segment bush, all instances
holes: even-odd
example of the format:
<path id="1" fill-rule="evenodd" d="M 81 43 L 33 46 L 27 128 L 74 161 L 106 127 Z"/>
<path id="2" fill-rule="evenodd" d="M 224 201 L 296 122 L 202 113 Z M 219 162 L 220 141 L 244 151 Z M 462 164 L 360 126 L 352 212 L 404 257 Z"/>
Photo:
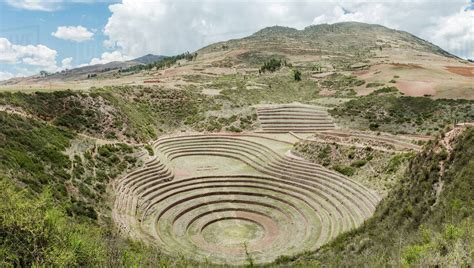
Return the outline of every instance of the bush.
<path id="1" fill-rule="evenodd" d="M 152 147 L 149 145 L 145 145 L 144 147 L 148 152 L 150 156 L 153 156 L 154 155 L 154 151 Z"/>
<path id="2" fill-rule="evenodd" d="M 279 59 L 273 58 L 263 64 L 259 71 L 263 73 L 267 72 L 265 71 L 273 72 L 280 69 L 282 65 L 282 61 Z"/>
<path id="3" fill-rule="evenodd" d="M 377 123 L 370 123 L 369 125 L 369 129 L 373 131 L 378 129 L 379 128 L 379 124 Z"/>
<path id="4" fill-rule="evenodd" d="M 347 176 L 351 176 L 355 174 L 355 169 L 353 167 L 342 165 L 337 165 L 333 166 L 333 169 L 342 174 Z"/>
<path id="5" fill-rule="evenodd" d="M 18 266 L 23 267 L 40 266 L 55 266 L 59 267 L 76 266 L 100 266 L 105 258 L 105 246 L 101 240 L 101 231 L 90 224 L 79 224 L 69 220 L 63 209 L 55 206 L 49 190 L 37 198 L 30 196 L 27 192 L 18 190 L 10 183 L 0 178 L 0 195 L 2 202 L 0 202 L 0 266 Z"/>
<path id="6" fill-rule="evenodd" d="M 363 160 L 364 159 L 360 160 L 357 160 L 352 162 L 351 165 L 353 167 L 359 168 L 363 166 L 367 163 L 367 160 Z"/>
<path id="7" fill-rule="evenodd" d="M 301 81 L 301 72 L 298 70 L 294 70 L 293 72 L 294 80 L 297 81 Z"/>

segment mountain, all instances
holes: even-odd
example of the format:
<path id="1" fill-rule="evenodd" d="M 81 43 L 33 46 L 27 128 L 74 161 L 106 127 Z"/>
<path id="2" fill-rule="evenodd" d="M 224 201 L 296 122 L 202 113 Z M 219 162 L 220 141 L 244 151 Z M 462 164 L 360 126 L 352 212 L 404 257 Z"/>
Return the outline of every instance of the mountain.
<path id="1" fill-rule="evenodd" d="M 341 56 L 355 60 L 364 60 L 372 58 L 379 49 L 400 49 L 415 52 L 423 52 L 451 58 L 457 58 L 457 57 L 430 43 L 407 32 L 395 30 L 379 25 L 369 24 L 354 22 L 342 22 L 340 23 L 330 24 L 312 25 L 300 30 L 292 28 L 279 26 L 268 27 L 256 32 L 249 37 L 221 42 L 206 47 L 199 51 L 204 53 L 221 49 L 224 46 L 227 50 L 238 49 L 248 49 L 262 51 L 268 51 L 293 55 L 309 54 L 316 55 L 326 55 Z"/>
<path id="2" fill-rule="evenodd" d="M 138 62 L 144 64 L 148 64 L 157 61 L 161 60 L 167 56 L 158 55 L 148 54 L 141 57 L 133 59 L 131 62 Z"/>
<path id="3" fill-rule="evenodd" d="M 0 81 L 0 85 L 14 85 L 26 81 L 30 83 L 45 81 L 56 80 L 69 81 L 74 80 L 87 79 L 91 75 L 96 75 L 102 73 L 124 69 L 139 65 L 148 64 L 165 58 L 165 56 L 161 56 L 150 54 L 148 54 L 141 57 L 126 61 L 115 61 L 103 64 L 88 65 L 86 66 L 69 69 L 54 73 L 50 74 L 46 76 L 38 75 L 34 75 L 29 77 L 21 78 L 14 78 L 4 81 Z"/>

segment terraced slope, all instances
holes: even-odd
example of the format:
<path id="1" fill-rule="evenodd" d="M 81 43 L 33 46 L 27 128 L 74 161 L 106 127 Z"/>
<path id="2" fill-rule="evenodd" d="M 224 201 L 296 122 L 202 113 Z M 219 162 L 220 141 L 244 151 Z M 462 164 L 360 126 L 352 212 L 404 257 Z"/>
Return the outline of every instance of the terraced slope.
<path id="1" fill-rule="evenodd" d="M 334 130 L 332 131 L 324 131 L 316 133 L 314 137 L 321 137 L 319 138 L 330 137 L 337 138 L 348 143 L 357 143 L 357 140 L 371 141 L 375 144 L 383 144 L 395 150 L 404 151 L 408 150 L 421 151 L 423 147 L 415 143 L 420 140 L 427 140 L 425 139 L 417 139 L 414 137 L 404 137 L 401 135 L 393 135 L 386 133 L 370 134 L 365 132 L 349 131 Z M 312 138 L 308 139 L 311 140 Z"/>
<path id="2" fill-rule="evenodd" d="M 154 158 L 143 168 L 119 180 L 116 187 L 118 195 L 114 217 L 121 227 L 133 236 L 156 244 L 164 251 L 170 254 L 182 254 L 203 261 L 208 260 L 214 263 L 229 264 L 244 264 L 250 254 L 256 263 L 270 262 L 281 255 L 294 254 L 317 248 L 342 233 L 358 226 L 374 212 L 380 198 L 367 188 L 339 174 L 294 156 L 289 151 L 291 144 L 274 139 L 253 135 L 217 135 L 198 135 L 178 136 L 159 139 L 154 146 L 158 156 Z"/>
<path id="3" fill-rule="evenodd" d="M 263 132 L 278 133 L 292 132 L 299 133 L 313 133 L 318 131 L 335 129 L 334 123 L 327 112 L 315 106 L 304 105 L 300 104 L 286 104 L 281 105 L 262 107 L 257 109 L 257 113 Z"/>

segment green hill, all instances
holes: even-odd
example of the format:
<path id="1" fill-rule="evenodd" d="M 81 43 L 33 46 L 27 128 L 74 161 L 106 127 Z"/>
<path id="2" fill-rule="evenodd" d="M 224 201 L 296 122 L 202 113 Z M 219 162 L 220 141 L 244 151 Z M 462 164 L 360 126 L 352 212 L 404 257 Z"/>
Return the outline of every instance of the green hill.
<path id="1" fill-rule="evenodd" d="M 360 228 L 341 236 L 333 242 L 314 253 L 303 254 L 292 260 L 283 257 L 276 263 L 306 266 L 355 267 L 411 266 L 418 267 L 468 267 L 473 264 L 474 250 L 474 199 L 472 194 L 474 190 L 474 128 L 470 128 L 461 133 L 456 129 L 429 143 L 424 150 L 411 161 L 404 177 L 390 194 L 379 205 L 373 217 Z"/>

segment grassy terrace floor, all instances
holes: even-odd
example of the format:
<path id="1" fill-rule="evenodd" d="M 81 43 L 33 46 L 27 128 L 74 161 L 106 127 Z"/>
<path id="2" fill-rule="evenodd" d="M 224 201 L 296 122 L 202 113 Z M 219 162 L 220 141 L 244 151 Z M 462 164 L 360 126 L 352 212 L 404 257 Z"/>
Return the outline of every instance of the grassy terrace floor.
<path id="1" fill-rule="evenodd" d="M 131 236 L 157 245 L 165 252 L 172 255 L 184 254 L 198 261 L 226 264 L 244 264 L 251 258 L 256 263 L 268 263 L 282 255 L 295 254 L 320 247 L 341 233 L 357 227 L 372 214 L 379 200 L 378 195 L 361 185 L 337 173 L 296 157 L 289 153 L 297 138 L 290 134 L 226 134 L 190 134 L 165 137 L 156 141 L 154 147 L 156 155 L 142 168 L 121 179 L 116 186 L 118 197 L 115 205 L 114 218 L 120 227 Z"/>

